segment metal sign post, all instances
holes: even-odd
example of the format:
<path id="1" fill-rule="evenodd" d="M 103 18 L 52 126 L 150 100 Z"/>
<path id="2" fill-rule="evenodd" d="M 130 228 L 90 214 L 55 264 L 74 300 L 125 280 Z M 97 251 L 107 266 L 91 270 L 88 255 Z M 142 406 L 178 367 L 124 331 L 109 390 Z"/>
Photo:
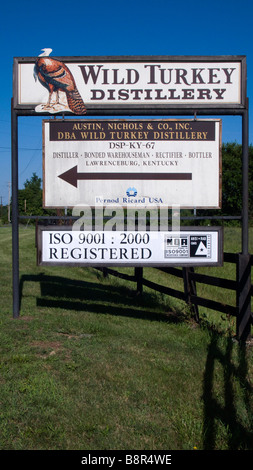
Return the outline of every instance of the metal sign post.
<path id="1" fill-rule="evenodd" d="M 252 320 L 251 317 L 251 271 L 250 258 L 248 244 L 249 235 L 248 232 L 249 223 L 248 218 L 248 208 L 249 186 L 248 170 L 249 166 L 248 147 L 248 108 L 244 110 L 242 117 L 242 198 L 243 202 L 242 207 L 242 252 L 239 256 L 239 262 L 237 268 L 237 281 L 239 285 L 239 289 L 237 291 L 237 297 L 236 301 L 238 309 L 238 313 L 236 325 L 236 329 L 237 337 L 245 342 L 250 337 Z"/>
<path id="2" fill-rule="evenodd" d="M 11 217 L 12 225 L 12 264 L 13 286 L 13 317 L 16 318 L 19 316 L 19 307 L 20 303 L 19 288 L 19 234 L 18 225 L 19 221 L 18 208 L 18 119 L 17 112 L 13 108 L 13 101 L 12 99 L 11 120 L 12 148 L 12 213 Z"/>

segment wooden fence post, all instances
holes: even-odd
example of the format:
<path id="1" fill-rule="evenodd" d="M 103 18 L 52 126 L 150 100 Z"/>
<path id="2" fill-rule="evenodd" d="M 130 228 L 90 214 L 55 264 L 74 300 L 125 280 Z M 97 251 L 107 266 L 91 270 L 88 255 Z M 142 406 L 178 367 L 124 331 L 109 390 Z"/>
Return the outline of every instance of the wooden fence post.
<path id="1" fill-rule="evenodd" d="M 108 277 L 108 269 L 105 267 L 102 268 L 103 277 L 106 278 Z"/>
<path id="2" fill-rule="evenodd" d="M 196 296 L 197 294 L 195 281 L 191 278 L 190 274 L 195 272 L 193 267 L 184 267 L 183 270 L 184 289 L 185 295 L 185 300 L 188 305 L 189 305 L 191 313 L 193 314 L 196 321 L 199 322 L 199 316 L 198 305 L 192 303 L 192 295 Z"/>
<path id="3" fill-rule="evenodd" d="M 238 340 L 246 341 L 249 340 L 251 333 L 251 325 L 252 321 L 251 314 L 251 262 L 250 255 L 238 254 L 237 271 L 237 284 L 236 299 L 236 303 L 238 310 L 236 321 L 236 332 Z"/>
<path id="4" fill-rule="evenodd" d="M 135 270 L 135 276 L 137 284 L 137 294 L 140 295 L 142 294 L 143 290 L 143 268 L 141 267 L 136 267 Z"/>

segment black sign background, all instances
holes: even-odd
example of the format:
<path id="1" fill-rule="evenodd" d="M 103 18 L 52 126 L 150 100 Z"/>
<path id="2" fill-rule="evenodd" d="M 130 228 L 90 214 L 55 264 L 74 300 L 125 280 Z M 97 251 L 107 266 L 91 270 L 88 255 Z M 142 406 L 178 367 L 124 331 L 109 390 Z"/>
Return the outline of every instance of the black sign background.
<path id="1" fill-rule="evenodd" d="M 89 140 L 106 140 L 110 141 L 129 140 L 169 140 L 173 141 L 180 140 L 196 140 L 215 141 L 215 122 L 211 120 L 207 121 L 203 120 L 153 120 L 78 120 L 50 121 L 50 141 L 63 141 L 74 140 L 78 141 Z"/>

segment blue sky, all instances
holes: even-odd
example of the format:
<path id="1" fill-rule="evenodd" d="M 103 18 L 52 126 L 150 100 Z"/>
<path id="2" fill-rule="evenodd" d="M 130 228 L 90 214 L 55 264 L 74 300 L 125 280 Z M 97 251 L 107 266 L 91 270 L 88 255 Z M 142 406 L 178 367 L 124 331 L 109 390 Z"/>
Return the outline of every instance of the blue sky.
<path id="1" fill-rule="evenodd" d="M 10 111 L 12 92 L 12 73 L 13 57 L 37 56 L 42 48 L 49 47 L 53 49 L 52 55 L 63 56 L 172 55 L 246 55 L 247 63 L 248 89 L 247 93 L 250 105 L 250 117 L 249 140 L 253 144 L 252 118 L 253 114 L 253 4 L 252 0 L 214 0 L 207 2 L 200 0 L 182 0 L 178 2 L 170 0 L 129 0 L 125 1 L 113 0 L 102 1 L 98 0 L 91 1 L 83 0 L 53 2 L 46 0 L 36 3 L 30 0 L 12 0 L 1 5 L 1 24 L 0 28 L 1 50 L 0 70 L 1 74 L 0 99 L 0 194 L 3 204 L 8 203 L 8 183 L 11 179 L 11 115 Z M 34 172 L 42 177 L 42 126 L 40 117 L 21 117 L 19 121 L 19 187 L 22 188 L 25 180 L 30 178 Z M 223 117 L 223 142 L 241 142 L 241 117 Z"/>

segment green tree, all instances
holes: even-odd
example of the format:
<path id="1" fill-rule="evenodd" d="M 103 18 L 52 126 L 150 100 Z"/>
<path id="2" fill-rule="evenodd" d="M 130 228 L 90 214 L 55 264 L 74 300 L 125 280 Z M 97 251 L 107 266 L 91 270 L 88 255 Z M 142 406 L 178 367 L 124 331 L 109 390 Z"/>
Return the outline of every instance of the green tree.
<path id="1" fill-rule="evenodd" d="M 234 143 L 228 143 L 223 145 L 222 152 L 222 212 L 227 215 L 240 215 L 242 208 L 242 150 L 241 145 Z"/>
<path id="2" fill-rule="evenodd" d="M 30 180 L 27 179 L 24 184 L 24 189 L 19 190 L 19 214 L 28 216 L 33 215 L 43 215 L 42 200 L 42 191 L 41 186 L 42 180 L 34 172 Z"/>
<path id="3" fill-rule="evenodd" d="M 231 215 L 240 215 L 242 208 L 242 146 L 236 143 L 223 144 L 222 151 L 222 212 Z M 250 144 L 249 149 L 249 211 L 252 216 L 253 213 L 253 146 Z"/>
<path id="4" fill-rule="evenodd" d="M 235 143 L 226 143 L 222 145 L 222 205 L 221 210 L 212 211 L 210 210 L 202 210 L 198 211 L 198 215 L 208 216 L 215 215 L 240 216 L 242 211 L 242 145 Z M 249 147 L 249 213 L 252 218 L 253 215 L 253 147 L 251 144 Z"/>

